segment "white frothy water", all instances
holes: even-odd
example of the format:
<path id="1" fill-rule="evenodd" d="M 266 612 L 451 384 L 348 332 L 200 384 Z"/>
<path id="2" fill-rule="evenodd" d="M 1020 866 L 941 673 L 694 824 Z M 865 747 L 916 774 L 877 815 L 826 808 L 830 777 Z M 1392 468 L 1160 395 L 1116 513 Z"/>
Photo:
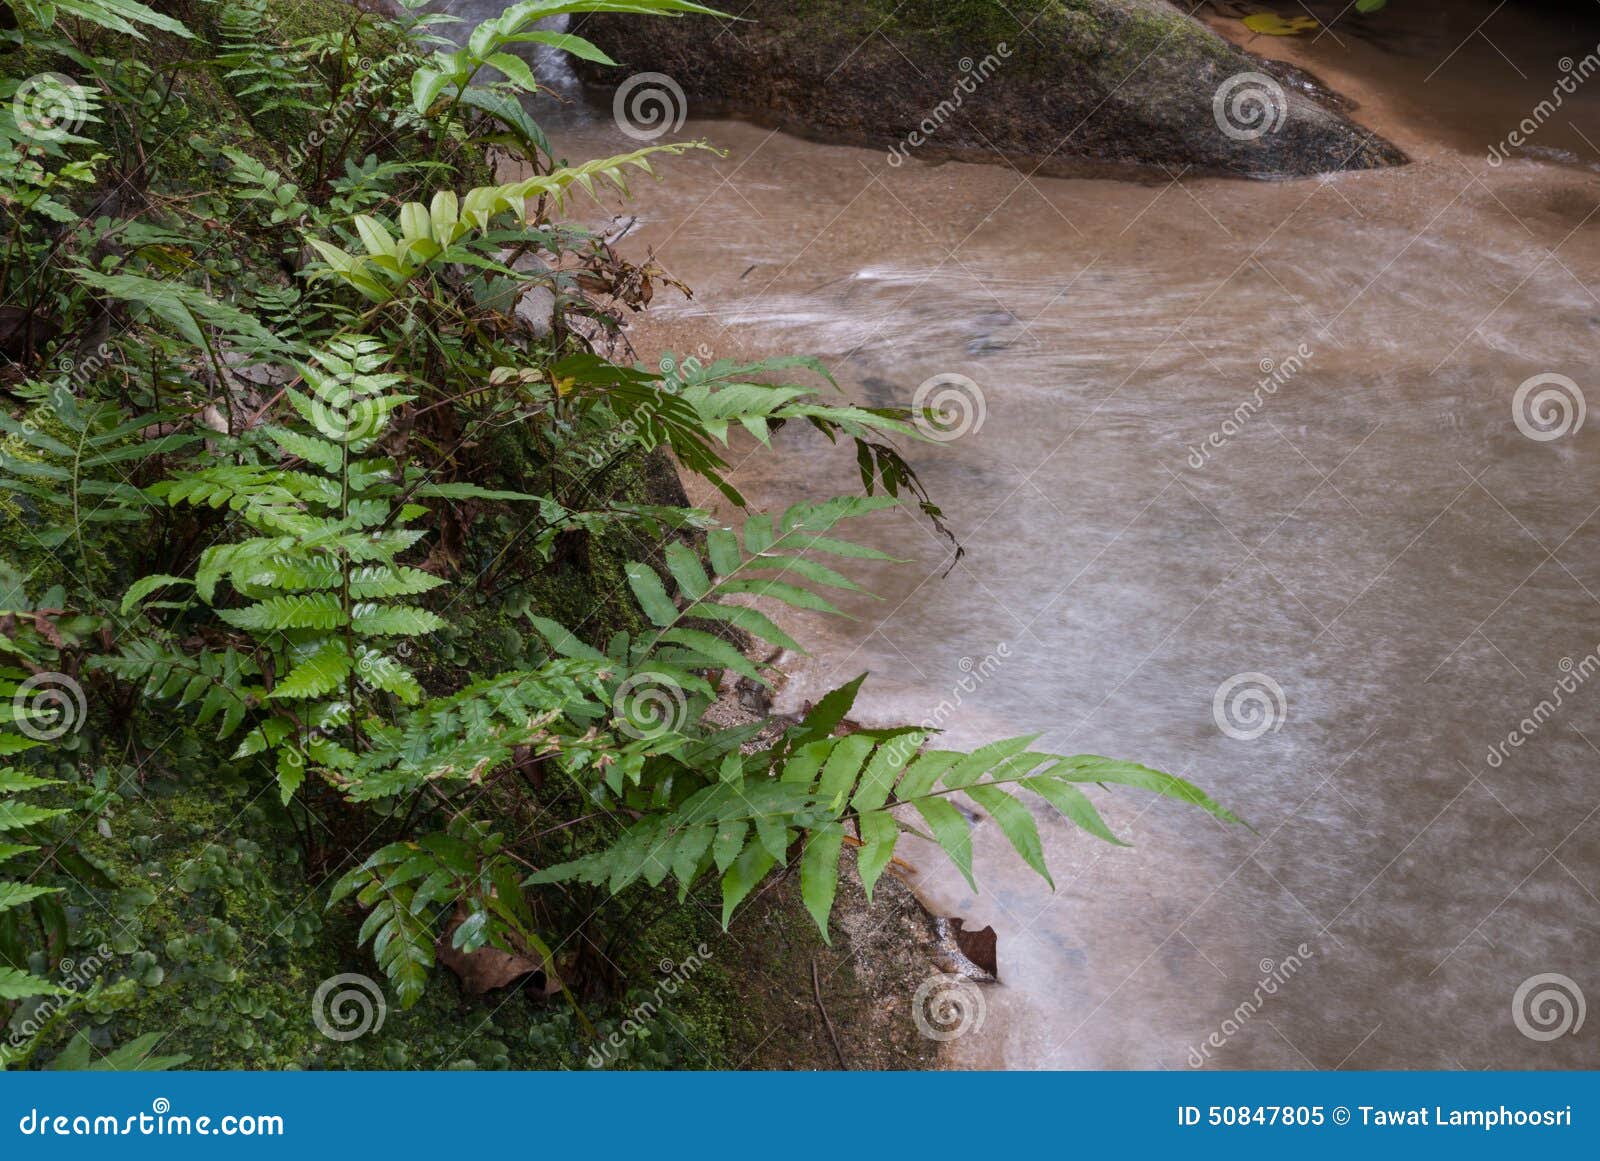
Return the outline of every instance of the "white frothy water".
<path id="1" fill-rule="evenodd" d="M 568 54 L 554 46 L 522 43 L 510 45 L 505 49 L 529 62 L 540 85 L 563 97 L 570 98 L 580 91 L 581 85 L 571 66 Z M 482 21 L 498 17 L 508 5 L 497 0 L 444 0 L 435 6 L 438 11 L 447 12 L 460 18 L 460 23 L 443 26 L 443 32 L 458 43 L 464 43 L 474 27 Z M 571 15 L 562 14 L 539 21 L 533 27 L 549 32 L 567 33 L 571 25 Z"/>

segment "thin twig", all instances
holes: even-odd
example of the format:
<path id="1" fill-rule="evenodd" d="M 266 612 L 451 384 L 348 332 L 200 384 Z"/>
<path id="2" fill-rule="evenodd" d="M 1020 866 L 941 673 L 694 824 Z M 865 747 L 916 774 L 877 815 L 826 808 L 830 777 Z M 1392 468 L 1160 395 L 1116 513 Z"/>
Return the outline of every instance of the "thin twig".
<path id="1" fill-rule="evenodd" d="M 820 1012 L 842 1070 L 850 1070 L 847 1062 L 834 1026 L 830 1016 L 824 1004 L 821 991 L 816 958 L 813 954 L 811 964 L 815 1001 Z"/>

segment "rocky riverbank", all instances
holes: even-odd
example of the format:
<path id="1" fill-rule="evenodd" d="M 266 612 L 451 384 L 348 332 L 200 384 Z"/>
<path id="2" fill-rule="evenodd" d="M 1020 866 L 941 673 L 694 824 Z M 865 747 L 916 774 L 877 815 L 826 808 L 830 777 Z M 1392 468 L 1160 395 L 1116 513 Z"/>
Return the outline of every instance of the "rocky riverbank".
<path id="1" fill-rule="evenodd" d="M 747 115 L 798 132 L 890 149 L 892 157 L 992 159 L 998 156 L 1044 172 L 1081 172 L 1086 168 L 1180 170 L 1254 177 L 1290 177 L 1403 163 L 1406 155 L 1335 108 L 1314 82 L 1239 49 L 1165 0 L 966 0 L 954 4 L 932 0 L 753 0 L 736 21 L 699 18 L 647 22 L 626 16 L 589 16 L 573 27 L 612 55 L 627 71 L 581 65 L 585 81 L 614 87 L 627 74 L 660 73 L 672 79 L 697 117 L 717 112 Z M 628 95 L 648 117 L 650 94 L 638 89 Z"/>

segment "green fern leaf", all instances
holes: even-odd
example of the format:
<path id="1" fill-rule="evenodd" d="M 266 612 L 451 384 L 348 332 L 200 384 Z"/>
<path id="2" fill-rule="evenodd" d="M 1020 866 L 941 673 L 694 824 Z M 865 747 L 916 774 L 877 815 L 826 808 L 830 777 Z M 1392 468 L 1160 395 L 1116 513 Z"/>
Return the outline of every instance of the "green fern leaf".
<path id="1" fill-rule="evenodd" d="M 972 889 L 978 890 L 972 870 L 972 845 L 970 831 L 966 820 L 955 806 L 942 798 L 923 798 L 915 801 L 913 805 L 928 824 L 935 838 L 963 875 Z"/>
<path id="2" fill-rule="evenodd" d="M 286 806 L 304 781 L 306 773 L 306 757 L 290 746 L 279 750 L 276 768 L 276 773 L 281 802 Z"/>
<path id="3" fill-rule="evenodd" d="M 809 836 L 800 864 L 802 897 L 805 905 L 817 924 L 825 942 L 831 944 L 828 924 L 837 891 L 838 865 L 845 830 L 837 823 L 832 823 L 814 832 Z"/>
<path id="4" fill-rule="evenodd" d="M 682 594 L 690 600 L 698 600 L 706 595 L 710 589 L 711 583 L 696 553 L 681 541 L 672 541 L 666 547 L 665 556 L 672 574 Z"/>
<path id="5" fill-rule="evenodd" d="M 726 869 L 721 880 L 723 905 L 722 926 L 726 930 L 737 907 L 763 879 L 775 863 L 772 855 L 765 850 L 759 842 L 752 842 L 743 851 Z"/>
<path id="6" fill-rule="evenodd" d="M 446 622 L 435 613 L 412 606 L 383 606 L 361 601 L 352 607 L 351 624 L 354 631 L 365 636 L 414 636 L 436 632 L 446 627 Z"/>
<path id="7" fill-rule="evenodd" d="M 892 859 L 899 834 L 899 825 L 893 816 L 883 811 L 873 811 L 859 816 L 858 823 L 862 845 L 857 854 L 857 868 L 867 899 L 871 901 L 875 885 Z"/>
<path id="8" fill-rule="evenodd" d="M 678 618 L 680 614 L 677 606 L 668 595 L 659 575 L 647 565 L 631 561 L 626 566 L 626 572 L 630 586 L 641 607 L 653 624 L 659 628 L 671 626 Z"/>
<path id="9" fill-rule="evenodd" d="M 294 629 L 311 629 L 330 630 L 345 625 L 347 618 L 335 594 L 318 593 L 303 595 L 273 597 L 242 609 L 219 610 L 217 616 L 234 627 L 259 632 Z"/>
<path id="10" fill-rule="evenodd" d="M 1046 865 L 1039 833 L 1033 816 L 1023 804 L 1010 794 L 994 785 L 982 784 L 968 788 L 967 794 L 993 818 L 1018 854 L 1053 887 L 1053 881 Z"/>
<path id="11" fill-rule="evenodd" d="M 30 827 L 46 820 L 69 813 L 65 809 L 45 808 L 26 803 L 0 801 L 0 832 Z"/>
<path id="12" fill-rule="evenodd" d="M 33 997 L 70 995 L 69 991 L 31 974 L 12 967 L 0 966 L 0 1001 L 13 1001 Z"/>
<path id="13" fill-rule="evenodd" d="M 339 688 L 354 667 L 354 662 L 340 642 L 328 642 L 303 661 L 296 665 L 272 691 L 272 697 L 279 699 L 301 699 L 325 696 Z"/>
<path id="14" fill-rule="evenodd" d="M 37 886 L 4 880 L 0 880 L 0 913 L 23 906 L 42 896 L 59 893 L 60 888 Z"/>
<path id="15" fill-rule="evenodd" d="M 338 444 L 274 426 L 265 429 L 280 448 L 290 456 L 310 462 L 332 474 L 339 474 L 342 470 L 345 452 Z"/>

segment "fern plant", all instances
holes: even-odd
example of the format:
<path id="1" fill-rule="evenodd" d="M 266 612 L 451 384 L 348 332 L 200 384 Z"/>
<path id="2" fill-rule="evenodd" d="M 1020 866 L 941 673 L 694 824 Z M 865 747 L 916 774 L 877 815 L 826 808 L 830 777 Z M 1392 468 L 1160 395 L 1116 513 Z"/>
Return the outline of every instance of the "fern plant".
<path id="1" fill-rule="evenodd" d="M 419 683 L 395 651 L 395 643 L 442 627 L 441 618 L 408 601 L 442 584 L 437 577 L 397 560 L 424 535 L 410 525 L 426 511 L 409 498 L 439 491 L 423 483 L 408 489 L 393 458 L 366 455 L 382 436 L 396 407 L 413 397 L 398 392 L 404 376 L 382 370 L 391 356 L 374 340 L 351 338 L 333 341 L 298 368 L 309 390 L 286 390 L 299 425 L 266 425 L 262 435 L 276 462 L 227 464 L 192 469 L 151 487 L 150 494 L 169 504 L 231 509 L 257 536 L 205 549 L 192 578 L 151 575 L 129 589 L 123 608 L 129 610 L 158 588 L 191 584 L 201 600 L 217 608 L 217 617 L 255 642 L 250 668 L 261 673 L 260 703 L 266 712 L 239 744 L 238 758 L 274 751 L 280 794 L 286 803 L 304 779 L 308 765 L 334 771 L 355 763 L 356 718 L 378 694 L 413 703 L 422 695 Z M 202 716 L 221 715 L 224 734 L 243 718 L 217 687 L 216 676 L 246 674 L 246 664 L 225 654 L 200 663 L 192 677 L 166 676 L 159 687 L 200 703 Z M 146 665 L 152 684 L 162 670 L 137 653 L 124 653 L 119 670 L 127 677 Z M 225 583 L 237 602 L 220 601 Z"/>
<path id="2" fill-rule="evenodd" d="M 895 850 L 909 807 L 971 883 L 971 841 L 966 817 L 949 799 L 961 793 L 994 821 L 1023 860 L 1049 881 L 1036 822 L 1014 791 L 1028 791 L 1094 837 L 1118 843 L 1081 785 L 1121 783 L 1201 806 L 1225 821 L 1238 820 L 1190 783 L 1144 766 L 1092 756 L 1069 757 L 1033 751 L 1031 736 L 996 743 L 969 754 L 923 748 L 932 735 L 920 730 L 865 731 L 834 738 L 860 689 L 860 679 L 823 699 L 805 720 L 759 754 L 742 751 L 756 731 L 707 731 L 698 720 L 715 693 L 704 673 L 727 670 L 764 683 L 763 669 L 730 642 L 693 622 L 727 624 L 771 645 L 803 652 L 798 642 L 748 599 L 824 613 L 840 612 L 817 588 L 862 591 L 854 581 L 813 557 L 818 553 L 848 559 L 889 559 L 876 550 L 829 535 L 841 520 L 893 505 L 892 498 L 855 498 L 793 506 L 779 518 L 752 516 L 739 535 L 725 528 L 708 533 L 704 556 L 680 541 L 667 545 L 665 573 L 641 561 L 628 565 L 629 585 L 654 630 L 634 638 L 617 634 L 606 655 L 581 643 L 554 621 L 533 619 L 554 650 L 570 658 L 619 664 L 612 724 L 621 731 L 619 754 L 604 769 L 606 784 L 621 807 L 645 814 L 604 849 L 535 873 L 530 885 L 575 881 L 604 886 L 612 896 L 639 880 L 654 888 L 670 873 L 679 881 L 680 898 L 713 869 L 720 878 L 724 924 L 797 840 L 804 843 L 800 877 L 805 901 L 825 938 L 837 882 L 839 853 L 848 836 L 859 846 L 858 864 L 868 897 Z M 646 703 L 650 721 L 630 720 L 628 700 L 641 676 L 679 701 L 663 716 L 659 694 Z"/>
<path id="3" fill-rule="evenodd" d="M 575 414 L 580 437 L 576 450 L 588 456 L 589 429 L 597 430 L 600 443 L 613 445 L 612 455 L 667 445 L 681 466 L 709 480 L 725 497 L 743 509 L 746 500 L 724 474 L 729 466 L 719 450 L 728 447 L 731 432 L 742 431 L 770 449 L 772 435 L 789 422 L 802 421 L 836 442 L 842 437 L 854 442 L 862 486 L 869 496 L 880 491 L 892 500 L 908 494 L 946 537 L 940 509 L 931 502 L 915 472 L 890 441 L 895 437 L 923 440 L 910 409 L 868 408 L 826 398 L 820 386 L 781 381 L 795 370 L 807 370 L 836 391 L 839 387 L 824 365 L 809 357 L 780 357 L 747 364 L 722 359 L 706 365 L 695 359 L 664 355 L 659 369 L 619 366 L 589 352 L 565 356 L 549 372 L 567 409 Z"/>
<path id="4" fill-rule="evenodd" d="M 26 998 L 66 995 L 66 991 L 31 972 L 26 954 L 31 941 L 25 937 L 25 926 L 43 922 L 52 927 L 62 926 L 44 909 L 61 889 L 0 877 L 0 1003 L 10 1004 Z M 64 809 L 40 806 L 26 799 L 31 792 L 59 783 L 37 777 L 9 765 L 0 767 L 0 868 L 40 849 L 40 843 L 27 841 L 40 824 L 66 813 Z M 0 678 L 0 717 L 15 723 L 19 712 L 14 701 L 20 674 L 8 670 Z M 39 741 L 8 731 L 0 732 L 0 755 L 9 757 L 43 744 Z"/>
<path id="5" fill-rule="evenodd" d="M 800 861 L 801 895 L 825 940 L 837 887 L 840 851 L 848 838 L 858 847 L 857 867 L 868 898 L 893 857 L 901 834 L 908 832 L 937 843 L 974 888 L 971 835 L 967 817 L 951 800 L 961 793 L 992 819 L 1024 862 L 1051 883 L 1035 818 L 1016 792 L 1024 790 L 1094 837 L 1121 845 L 1081 787 L 1121 783 L 1197 805 L 1227 823 L 1239 820 L 1187 781 L 1135 764 L 1086 755 L 1068 757 L 1031 750 L 1035 736 L 997 742 L 969 753 L 922 749 L 930 734 L 920 730 L 861 731 L 842 737 L 831 736 L 853 704 L 861 678 L 825 698 L 775 745 L 752 755 L 726 750 L 716 766 L 716 778 L 667 809 L 633 824 L 605 849 L 534 873 L 529 884 L 576 881 L 602 885 L 613 895 L 639 880 L 656 887 L 670 874 L 678 881 L 680 900 L 708 873 L 719 877 L 725 927 L 741 904 L 798 841 L 805 845 Z M 904 806 L 916 812 L 927 831 L 905 818 Z"/>
<path id="6" fill-rule="evenodd" d="M 96 535 L 114 529 L 125 532 L 148 521 L 153 506 L 137 485 L 138 479 L 156 469 L 167 457 L 190 447 L 201 439 L 196 433 L 167 430 L 165 434 L 149 435 L 177 417 L 171 413 L 131 416 L 113 403 L 79 400 L 65 384 L 35 385 L 29 389 L 39 400 L 27 419 L 19 420 L 0 412 L 0 431 L 7 437 L 0 445 L 0 486 L 15 499 L 14 518 L 25 525 L 33 542 L 58 555 L 70 545 L 81 581 L 92 592 L 104 566 L 103 555 L 90 547 Z"/>
<path id="7" fill-rule="evenodd" d="M 465 264 L 515 278 L 518 273 L 493 260 L 492 254 L 505 246 L 506 238 L 490 235 L 495 224 L 505 224 L 509 215 L 523 218 L 528 199 L 547 198 L 561 204 L 574 187 L 597 199 L 605 187 L 627 192 L 626 170 L 631 168 L 653 175 L 650 156 L 663 153 L 680 154 L 700 144 L 653 146 L 501 185 L 474 188 L 461 198 L 448 189 L 435 193 L 429 204 L 406 202 L 393 220 L 358 214 L 351 223 L 363 252 L 357 253 L 321 238 L 306 239 L 324 260 L 308 269 L 308 277 L 334 280 L 347 284 L 372 303 L 386 305 L 426 271 L 447 269 L 450 264 Z"/>
<path id="8" fill-rule="evenodd" d="M 222 42 L 215 61 L 227 69 L 223 79 L 231 82 L 236 97 L 250 106 L 258 117 L 294 111 L 321 112 L 310 99 L 315 87 L 308 78 L 311 68 L 304 54 L 281 44 L 272 34 L 267 0 L 234 0 L 218 9 L 218 22 Z"/>
<path id="9" fill-rule="evenodd" d="M 626 366 L 603 355 L 666 272 L 628 263 L 602 238 L 558 218 L 578 194 L 604 203 L 660 160 L 703 145 L 666 145 L 559 167 L 520 98 L 539 84 L 517 51 L 530 43 L 605 62 L 588 40 L 536 27 L 543 18 L 584 13 L 713 14 L 689 0 L 524 0 L 449 47 L 420 16 L 381 75 L 358 76 L 369 15 L 286 44 L 255 0 L 218 9 L 223 44 L 185 50 L 258 118 L 339 124 L 335 140 L 297 146 L 281 166 L 166 130 L 160 115 L 187 65 L 130 65 L 113 77 L 75 43 L 31 33 L 66 16 L 131 37 L 186 37 L 177 21 L 133 0 L 21 0 L 22 41 L 95 77 L 82 109 L 143 199 L 81 226 L 69 192 L 96 182 L 90 135 L 24 141 L 10 89 L 0 89 L 0 184 L 11 228 L 0 286 L 9 296 L 24 266 L 45 270 L 61 327 L 131 320 L 110 370 L 47 386 L 15 375 L 7 388 L 28 410 L 0 418 L 0 482 L 9 510 L 59 558 L 76 549 L 74 591 L 97 615 L 72 655 L 200 724 L 285 803 L 308 812 L 307 776 L 325 784 L 317 802 L 373 824 L 330 894 L 365 909 L 360 936 L 406 1007 L 420 995 L 442 938 L 463 954 L 493 948 L 535 961 L 564 985 L 593 982 L 552 950 L 588 926 L 601 892 L 642 896 L 667 884 L 720 889 L 724 924 L 770 874 L 798 859 L 803 899 L 826 936 L 844 846 L 851 843 L 870 895 L 908 832 L 933 840 L 971 877 L 966 799 L 1048 878 L 1032 802 L 1104 840 L 1117 841 L 1085 791 L 1090 782 L 1155 791 L 1233 818 L 1188 783 L 1133 764 L 1037 752 L 1026 737 L 958 755 L 911 728 L 842 732 L 860 681 L 832 693 L 797 724 L 719 728 L 704 714 L 724 674 L 768 681 L 746 641 L 800 652 L 787 611 L 838 613 L 839 593 L 861 595 L 847 564 L 887 556 L 837 534 L 838 525 L 908 498 L 940 517 L 895 443 L 918 436 L 909 411 L 854 406 L 813 360 Z M 743 509 L 727 450 L 742 440 L 771 448 L 791 422 L 853 444 L 865 495 L 752 515 L 725 529 L 706 512 L 607 491 L 612 466 L 664 450 Z M 579 638 L 586 626 L 493 591 L 503 571 L 537 573 L 586 538 L 621 527 L 665 547 L 628 553 L 629 630 Z M 54 1000 L 38 948 L 59 952 L 66 910 L 53 884 L 14 872 L 0 882 L 0 999 Z M 47 781 L 9 766 L 0 771 L 0 863 L 44 854 L 73 870 Z M 498 615 L 518 660 L 473 650 L 473 669 L 447 664 L 446 617 Z M 508 144 L 533 171 L 525 180 L 474 187 L 461 158 Z M 225 182 L 170 190 L 171 154 L 188 148 Z M 555 295 L 544 328 L 518 325 L 514 307 L 536 286 Z M 529 663 L 517 618 L 529 609 L 549 655 Z M 22 323 L 24 363 L 58 341 L 33 335 L 36 294 Z M 488 563 L 476 583 L 445 580 L 470 555 Z M 142 1037 L 111 1059 L 135 1064 L 154 1048 Z M 88 1040 L 77 1039 L 57 1062 L 88 1065 Z M 505 465 L 483 450 L 495 439 L 514 445 Z M 464 483 L 495 477 L 526 493 Z M 462 503 L 430 520 L 429 501 Z"/>
<path id="10" fill-rule="evenodd" d="M 449 934 L 452 947 L 467 954 L 488 946 L 516 956 L 535 956 L 551 979 L 558 979 L 554 954 L 537 932 L 538 925 L 513 862 L 504 853 L 505 835 L 460 821 L 451 830 L 431 833 L 385 846 L 338 880 L 330 892 L 329 907 L 352 893 L 369 911 L 358 940 L 372 943 L 377 962 L 394 985 L 402 1007 L 411 1007 L 422 995 L 433 962 L 439 927 L 448 915 L 456 919 Z"/>

